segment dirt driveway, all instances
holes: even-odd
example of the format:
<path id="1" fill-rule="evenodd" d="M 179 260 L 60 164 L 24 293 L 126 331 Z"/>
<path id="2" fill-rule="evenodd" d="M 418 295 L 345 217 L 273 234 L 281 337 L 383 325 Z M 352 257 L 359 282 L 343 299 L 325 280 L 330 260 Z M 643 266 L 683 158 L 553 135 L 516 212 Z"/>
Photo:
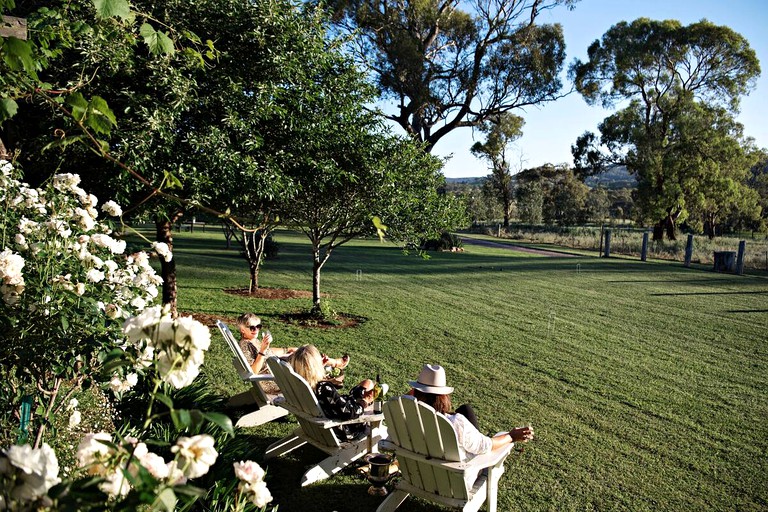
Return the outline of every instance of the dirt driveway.
<path id="1" fill-rule="evenodd" d="M 465 237 L 459 237 L 465 245 L 476 245 L 510 250 L 534 254 L 550 257 L 561 257 L 565 258 L 572 257 L 578 257 L 577 255 L 561 252 L 525 247 L 506 243 L 502 243 Z"/>

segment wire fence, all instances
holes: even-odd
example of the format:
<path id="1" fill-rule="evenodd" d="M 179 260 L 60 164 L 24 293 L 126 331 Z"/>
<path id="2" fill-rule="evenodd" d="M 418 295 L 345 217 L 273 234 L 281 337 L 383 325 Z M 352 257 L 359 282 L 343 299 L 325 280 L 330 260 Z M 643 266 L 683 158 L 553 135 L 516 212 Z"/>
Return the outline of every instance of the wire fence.
<path id="1" fill-rule="evenodd" d="M 602 252 L 604 230 L 611 229 L 611 254 L 640 258 L 642 250 L 643 236 L 649 230 L 620 226 L 602 227 L 598 226 L 586 226 L 570 227 L 527 225 L 512 225 L 506 230 L 499 225 L 478 225 L 473 226 L 472 231 L 510 239 L 539 244 L 551 244 L 583 250 Z M 694 235 L 691 263 L 707 265 L 714 264 L 714 253 L 722 251 L 738 251 L 739 242 L 745 240 L 744 269 L 768 271 L 768 238 L 762 234 L 747 234 L 743 237 L 716 237 L 712 239 L 702 235 Z M 647 258 L 684 261 L 688 234 L 680 233 L 677 240 L 652 241 L 649 232 L 647 251 Z"/>

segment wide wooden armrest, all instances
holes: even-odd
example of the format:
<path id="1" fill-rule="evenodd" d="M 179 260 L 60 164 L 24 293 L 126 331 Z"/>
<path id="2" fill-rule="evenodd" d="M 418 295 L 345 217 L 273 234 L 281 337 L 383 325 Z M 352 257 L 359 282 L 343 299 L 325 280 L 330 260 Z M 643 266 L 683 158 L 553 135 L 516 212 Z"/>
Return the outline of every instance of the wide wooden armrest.
<path id="1" fill-rule="evenodd" d="M 327 429 L 342 425 L 379 422 L 383 421 L 384 417 L 383 413 L 365 413 L 357 418 L 346 420 L 341 420 L 329 419 L 323 416 L 314 416 L 303 411 L 295 407 L 286 401 L 284 397 L 277 397 L 273 400 L 273 404 L 284 408 L 296 416 L 313 423 L 325 429 Z"/>
<path id="2" fill-rule="evenodd" d="M 253 383 L 257 382 L 270 381 L 275 381 L 274 376 L 270 374 L 250 374 L 243 379 Z"/>
<path id="3" fill-rule="evenodd" d="M 454 462 L 427 456 L 407 450 L 399 446 L 387 439 L 381 439 L 378 444 L 380 451 L 393 451 L 397 454 L 401 454 L 404 458 L 416 460 L 432 465 L 458 472 L 463 472 L 471 468 L 485 468 L 495 466 L 502 462 L 509 454 L 513 446 L 512 444 L 506 445 L 488 453 L 476 456 L 466 461 Z"/>

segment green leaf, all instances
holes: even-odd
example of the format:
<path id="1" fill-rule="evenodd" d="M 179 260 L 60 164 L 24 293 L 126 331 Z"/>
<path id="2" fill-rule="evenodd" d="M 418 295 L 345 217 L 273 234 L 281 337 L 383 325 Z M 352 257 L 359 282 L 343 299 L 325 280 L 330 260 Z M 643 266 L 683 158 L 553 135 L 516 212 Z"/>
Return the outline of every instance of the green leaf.
<path id="1" fill-rule="evenodd" d="M 172 55 L 175 50 L 174 44 L 170 37 L 169 37 L 163 32 L 158 31 L 157 34 L 158 43 L 162 54 L 168 55 Z"/>
<path id="2" fill-rule="evenodd" d="M 72 107 L 72 114 L 74 118 L 78 121 L 82 121 L 87 112 L 88 107 L 88 103 L 80 92 L 76 92 L 66 97 L 66 103 Z"/>
<path id="3" fill-rule="evenodd" d="M 164 181 L 168 189 L 183 188 L 181 181 L 172 173 L 166 170 L 164 173 Z"/>
<path id="4" fill-rule="evenodd" d="M 97 16 L 101 18 L 118 17 L 130 22 L 133 17 L 128 0 L 93 0 L 93 4 L 97 12 Z"/>
<path id="5" fill-rule="evenodd" d="M 191 422 L 191 416 L 189 411 L 185 409 L 181 409 L 177 410 L 171 410 L 171 417 L 173 421 L 175 427 L 180 430 L 184 430 L 190 426 Z"/>
<path id="6" fill-rule="evenodd" d="M 176 494 L 172 488 L 165 488 L 160 492 L 155 500 L 152 504 L 152 510 L 163 509 L 170 511 L 175 510 L 177 501 Z"/>
<path id="7" fill-rule="evenodd" d="M 16 114 L 18 109 L 18 105 L 13 99 L 7 98 L 0 98 L 0 121 L 3 121 L 12 117 Z"/>
<path id="8" fill-rule="evenodd" d="M 162 403 L 172 410 L 173 408 L 173 402 L 171 398 L 166 395 L 161 393 L 156 393 L 155 397 L 158 401 Z"/>
<path id="9" fill-rule="evenodd" d="M 384 240 L 385 232 L 388 229 L 387 226 L 383 224 L 378 216 L 373 216 L 372 221 L 376 229 L 381 242 L 385 241 Z"/>
<path id="10" fill-rule="evenodd" d="M 87 126 L 91 128 L 98 133 L 109 135 L 112 127 L 116 126 L 116 118 L 104 99 L 98 96 L 94 96 L 91 100 L 88 106 L 88 115 L 85 121 Z"/>
<path id="11" fill-rule="evenodd" d="M 140 28 L 140 34 L 149 48 L 151 54 L 156 55 L 171 55 L 175 50 L 173 42 L 166 34 L 160 31 L 156 31 L 152 26 L 145 22 Z"/>
<path id="12" fill-rule="evenodd" d="M 18 39 L 14 37 L 7 37 L 2 40 L 2 52 L 4 60 L 9 67 L 14 70 L 24 70 L 31 76 L 37 80 L 36 69 L 36 64 L 32 52 L 32 47 L 29 42 Z"/>
<path id="13" fill-rule="evenodd" d="M 226 415 L 221 413 L 211 412 L 206 412 L 202 414 L 207 420 L 219 426 L 223 430 L 229 434 L 234 435 L 233 425 L 231 419 Z"/>

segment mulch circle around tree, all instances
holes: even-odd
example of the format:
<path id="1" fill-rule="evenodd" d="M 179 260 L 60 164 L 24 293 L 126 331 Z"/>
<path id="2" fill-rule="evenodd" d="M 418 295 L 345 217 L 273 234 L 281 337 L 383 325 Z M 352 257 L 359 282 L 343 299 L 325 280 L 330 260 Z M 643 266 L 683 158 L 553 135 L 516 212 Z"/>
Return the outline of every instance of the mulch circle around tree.
<path id="1" fill-rule="evenodd" d="M 278 317 L 282 322 L 303 327 L 324 328 L 345 328 L 356 327 L 368 319 L 361 316 L 342 313 L 336 313 L 334 317 L 322 319 L 308 311 L 284 313 Z M 273 300 L 304 298 L 312 299 L 311 291 L 274 288 L 260 288 L 251 294 L 248 289 L 223 289 L 225 293 L 246 297 Z M 179 311 L 180 315 L 190 316 L 209 327 L 216 327 L 216 320 L 220 320 L 230 325 L 236 324 L 237 318 L 220 315 L 214 315 L 203 313 L 185 312 Z"/>

